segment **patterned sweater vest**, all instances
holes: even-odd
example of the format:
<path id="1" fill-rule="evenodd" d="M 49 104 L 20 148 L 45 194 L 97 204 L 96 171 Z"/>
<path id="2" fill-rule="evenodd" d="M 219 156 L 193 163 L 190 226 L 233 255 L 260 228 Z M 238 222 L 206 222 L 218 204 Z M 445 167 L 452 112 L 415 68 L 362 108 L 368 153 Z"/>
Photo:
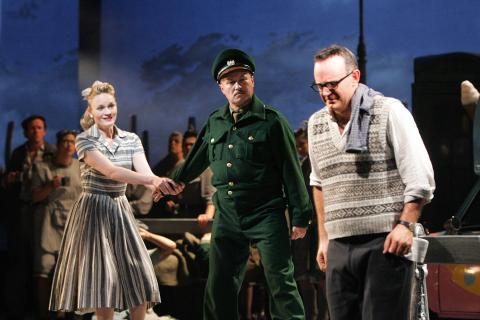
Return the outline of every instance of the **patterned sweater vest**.
<path id="1" fill-rule="evenodd" d="M 310 120 L 312 124 L 309 139 L 311 146 L 312 162 L 316 167 L 323 191 L 325 215 L 325 226 L 329 239 L 376 233 L 390 232 L 404 207 L 404 193 L 405 187 L 398 172 L 392 149 L 387 142 L 387 128 L 389 109 L 387 105 L 392 98 L 377 97 L 371 109 L 371 116 L 368 134 L 368 152 L 363 154 L 346 153 L 338 128 L 331 119 L 331 115 L 326 108 L 319 111 Z"/>

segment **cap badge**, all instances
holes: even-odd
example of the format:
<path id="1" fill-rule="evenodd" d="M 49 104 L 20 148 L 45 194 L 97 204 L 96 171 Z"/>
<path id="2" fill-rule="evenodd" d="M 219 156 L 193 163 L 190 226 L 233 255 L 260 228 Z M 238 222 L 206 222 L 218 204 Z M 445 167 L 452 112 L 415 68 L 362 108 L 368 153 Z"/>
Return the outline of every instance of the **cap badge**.
<path id="1" fill-rule="evenodd" d="M 227 66 L 231 66 L 235 65 L 235 60 L 231 60 L 227 61 Z"/>

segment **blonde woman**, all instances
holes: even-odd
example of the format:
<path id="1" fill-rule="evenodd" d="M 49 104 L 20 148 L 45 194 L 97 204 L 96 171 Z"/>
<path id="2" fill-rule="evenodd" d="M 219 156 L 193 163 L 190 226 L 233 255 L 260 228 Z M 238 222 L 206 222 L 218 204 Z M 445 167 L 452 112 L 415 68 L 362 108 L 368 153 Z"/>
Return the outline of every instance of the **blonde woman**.
<path id="1" fill-rule="evenodd" d="M 85 131 L 76 137 L 76 148 L 81 167 L 82 192 L 72 209 L 67 222 L 53 281 L 50 303 L 50 311 L 95 311 L 98 319 L 113 319 L 114 310 L 130 309 L 131 319 L 144 319 L 147 308 L 160 301 L 160 294 L 151 261 L 141 238 L 125 193 L 127 183 L 144 185 L 151 190 L 156 201 L 164 194 L 177 194 L 183 189 L 183 185 L 177 185 L 170 179 L 155 176 L 148 165 L 141 142 L 137 135 L 119 129 L 115 124 L 117 112 L 114 87 L 108 83 L 96 81 L 81 93 L 89 105 L 80 123 Z"/>

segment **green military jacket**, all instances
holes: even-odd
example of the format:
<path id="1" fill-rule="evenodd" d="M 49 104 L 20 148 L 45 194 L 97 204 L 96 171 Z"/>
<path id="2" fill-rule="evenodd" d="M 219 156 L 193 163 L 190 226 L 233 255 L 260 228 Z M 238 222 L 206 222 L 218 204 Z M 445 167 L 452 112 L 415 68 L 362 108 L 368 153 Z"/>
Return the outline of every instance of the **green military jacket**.
<path id="1" fill-rule="evenodd" d="M 212 184 L 218 189 L 213 201 L 221 201 L 223 197 L 234 201 L 236 209 L 239 214 L 259 214 L 278 209 L 283 210 L 288 205 L 294 226 L 307 227 L 312 209 L 296 153 L 294 137 L 286 119 L 277 111 L 271 107 L 267 106 L 254 95 L 250 106 L 235 124 L 228 104 L 212 113 L 199 134 L 197 141 L 188 155 L 184 164 L 173 175 L 173 180 L 188 182 L 199 176 L 209 165 L 213 173 Z"/>

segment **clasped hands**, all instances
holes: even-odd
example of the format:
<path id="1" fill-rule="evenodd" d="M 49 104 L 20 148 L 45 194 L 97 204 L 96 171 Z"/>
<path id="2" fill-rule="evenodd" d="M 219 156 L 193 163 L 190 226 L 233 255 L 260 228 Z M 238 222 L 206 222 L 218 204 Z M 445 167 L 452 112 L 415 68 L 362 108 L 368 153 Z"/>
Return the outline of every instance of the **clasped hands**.
<path id="1" fill-rule="evenodd" d="M 178 194 L 183 191 L 185 186 L 182 182 L 178 183 L 169 178 L 155 176 L 153 184 L 150 188 L 152 192 L 153 201 L 157 202 L 163 197 L 167 195 L 174 195 Z"/>

